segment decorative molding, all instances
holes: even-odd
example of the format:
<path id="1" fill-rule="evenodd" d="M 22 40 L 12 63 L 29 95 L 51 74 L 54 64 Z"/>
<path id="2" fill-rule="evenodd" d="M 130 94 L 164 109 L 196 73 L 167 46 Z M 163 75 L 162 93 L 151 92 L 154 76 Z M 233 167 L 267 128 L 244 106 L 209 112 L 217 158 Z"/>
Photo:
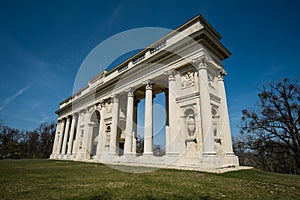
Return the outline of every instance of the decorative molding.
<path id="1" fill-rule="evenodd" d="M 192 64 L 198 69 L 196 70 L 207 69 L 207 62 L 209 61 L 206 55 L 203 55 L 198 58 L 192 60 Z"/>
<path id="2" fill-rule="evenodd" d="M 144 81 L 145 86 L 146 85 L 145 89 L 146 87 L 146 90 L 152 90 L 153 86 L 153 82 L 152 84 L 150 80 L 146 80 L 147 81 Z"/>
<path id="3" fill-rule="evenodd" d="M 223 69 L 225 68 L 220 68 L 222 69 L 219 69 L 218 81 L 223 81 L 225 76 L 227 75 L 227 72 Z"/>
<path id="4" fill-rule="evenodd" d="M 183 96 L 176 98 L 176 101 L 179 102 L 185 101 L 185 100 L 189 99 L 198 98 L 199 96 L 199 92 L 194 92 L 196 93 L 193 93 Z"/>
<path id="5" fill-rule="evenodd" d="M 168 80 L 171 81 L 175 81 L 176 80 L 175 76 L 176 74 L 176 70 L 173 68 L 169 70 L 164 72 L 164 75 L 168 76 Z"/>
<path id="6" fill-rule="evenodd" d="M 126 90 L 128 93 L 128 97 L 133 97 L 134 96 L 134 92 L 132 87 L 130 87 Z"/>
<path id="7" fill-rule="evenodd" d="M 221 98 L 211 93 L 210 94 L 210 100 L 214 101 L 215 102 L 220 104 L 221 102 Z"/>
<path id="8" fill-rule="evenodd" d="M 114 94 L 112 94 L 111 97 L 111 102 L 114 103 L 119 103 L 119 99 L 118 95 Z"/>

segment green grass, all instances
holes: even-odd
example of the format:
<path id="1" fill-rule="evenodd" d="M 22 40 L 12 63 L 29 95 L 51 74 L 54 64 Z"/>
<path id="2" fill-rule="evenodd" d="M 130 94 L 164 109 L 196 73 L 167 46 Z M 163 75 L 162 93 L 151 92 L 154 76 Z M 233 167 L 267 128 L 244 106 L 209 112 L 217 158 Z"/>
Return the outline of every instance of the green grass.
<path id="1" fill-rule="evenodd" d="M 300 199 L 300 176 L 271 173 L 255 170 L 244 170 L 222 174 L 215 174 L 191 171 L 162 169 L 153 171 L 148 173 L 128 173 L 116 170 L 101 164 L 47 160 L 2 160 L 0 163 L 0 199 L 257 199 Z"/>

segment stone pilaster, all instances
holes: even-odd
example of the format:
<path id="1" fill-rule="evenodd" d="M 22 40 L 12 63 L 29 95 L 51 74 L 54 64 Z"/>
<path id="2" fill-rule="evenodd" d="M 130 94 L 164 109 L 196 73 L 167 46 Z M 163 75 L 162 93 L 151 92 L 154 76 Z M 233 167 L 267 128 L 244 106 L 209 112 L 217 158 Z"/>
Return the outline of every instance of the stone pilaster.
<path id="1" fill-rule="evenodd" d="M 134 93 L 131 87 L 128 89 L 127 106 L 126 123 L 125 136 L 124 153 L 125 154 L 130 154 L 132 153 L 132 149 L 133 131 L 133 124 L 134 100 Z"/>
<path id="2" fill-rule="evenodd" d="M 115 155 L 116 155 L 116 149 L 117 143 L 116 145 L 117 137 L 118 126 L 119 118 L 119 99 L 117 95 L 112 95 L 111 99 L 112 101 L 112 117 L 111 132 L 110 136 L 109 153 Z"/>
<path id="3" fill-rule="evenodd" d="M 205 55 L 201 57 L 193 60 L 193 65 L 197 68 L 199 77 L 199 82 L 200 104 L 200 109 L 202 126 L 203 146 L 203 155 L 216 155 L 216 153 L 214 149 L 214 137 L 213 130 L 212 117 L 211 110 L 210 95 L 208 85 L 207 59 Z"/>
<path id="4" fill-rule="evenodd" d="M 145 90 L 146 88 L 145 101 L 145 119 L 144 124 L 145 122 L 144 129 L 144 155 L 153 155 L 153 101 L 152 82 L 151 84 L 149 80 L 147 82 L 146 80 L 146 85 Z"/>
<path id="5" fill-rule="evenodd" d="M 90 137 L 89 134 L 89 126 L 90 116 L 91 118 L 90 113 L 88 108 L 84 109 L 84 128 L 82 142 L 81 155 L 81 159 L 88 159 L 90 158 L 89 143 L 88 145 L 89 137 Z"/>

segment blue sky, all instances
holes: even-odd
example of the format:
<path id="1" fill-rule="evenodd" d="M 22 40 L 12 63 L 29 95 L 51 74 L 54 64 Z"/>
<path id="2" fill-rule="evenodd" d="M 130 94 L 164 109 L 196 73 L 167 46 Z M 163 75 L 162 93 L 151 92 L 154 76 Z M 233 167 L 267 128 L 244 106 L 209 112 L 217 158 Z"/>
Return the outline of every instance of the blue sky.
<path id="1" fill-rule="evenodd" d="M 100 43 L 111 36 L 130 29 L 142 27 L 159 27 L 174 29 L 195 16 L 200 12 L 223 37 L 221 41 L 231 52 L 232 56 L 223 62 L 228 73 L 225 80 L 232 130 L 234 134 L 240 131 L 236 127 L 240 121 L 240 111 L 254 104 L 257 99 L 258 88 L 263 84 L 283 77 L 296 78 L 300 73 L 299 55 L 300 37 L 300 3 L 296 0 L 288 0 L 284 1 L 274 0 L 224 1 L 218 0 L 152 1 L 82 1 L 76 0 L 26 1 L 0 0 L 0 119 L 9 126 L 22 129 L 33 129 L 43 122 L 56 121 L 55 112 L 58 108 L 60 102 L 71 95 L 76 74 L 81 64 L 90 51 Z"/>

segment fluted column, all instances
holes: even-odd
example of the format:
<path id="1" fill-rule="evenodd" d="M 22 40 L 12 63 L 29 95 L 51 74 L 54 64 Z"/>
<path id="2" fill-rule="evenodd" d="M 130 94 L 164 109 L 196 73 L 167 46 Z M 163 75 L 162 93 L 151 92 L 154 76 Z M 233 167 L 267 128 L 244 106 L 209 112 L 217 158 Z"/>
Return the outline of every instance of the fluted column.
<path id="1" fill-rule="evenodd" d="M 200 58 L 193 60 L 194 64 L 198 69 L 199 79 L 200 104 L 201 120 L 202 124 L 203 146 L 203 155 L 216 155 L 216 153 L 214 149 L 214 138 L 212 122 L 211 106 L 210 99 L 210 95 L 208 85 L 208 84 L 207 61 L 205 56 L 200 57 Z"/>
<path id="2" fill-rule="evenodd" d="M 119 113 L 119 100 L 117 96 L 118 95 L 112 95 L 111 100 L 112 98 L 112 120 L 111 129 L 110 140 L 109 153 L 112 154 L 116 155 L 116 149 L 117 133 L 118 129 Z"/>
<path id="3" fill-rule="evenodd" d="M 232 144 L 231 132 L 230 127 L 229 116 L 228 111 L 226 94 L 224 82 L 224 77 L 226 74 L 226 73 L 223 68 L 222 70 L 219 71 L 218 82 L 218 89 L 219 95 L 221 98 L 221 104 L 220 108 L 222 112 L 222 115 L 221 120 L 222 118 L 221 125 L 221 133 L 223 136 L 225 151 L 226 155 L 233 156 L 234 154 Z"/>
<path id="4" fill-rule="evenodd" d="M 152 85 L 149 80 L 148 82 L 147 80 L 145 90 L 146 88 L 145 101 L 145 119 L 144 124 L 145 122 L 144 129 L 144 155 L 153 155 L 153 110 L 152 106 L 153 108 L 152 102 L 153 104 L 153 98 Z"/>
<path id="5" fill-rule="evenodd" d="M 175 94 L 176 90 L 176 83 L 175 72 L 177 72 L 173 69 L 172 69 L 164 73 L 168 75 L 169 88 L 168 91 L 168 123 L 169 125 L 168 132 L 166 132 L 166 154 L 168 155 L 175 154 L 176 150 L 177 149 L 173 149 L 178 145 L 172 144 L 172 143 L 176 141 L 177 134 L 176 133 L 176 98 Z"/>
<path id="6" fill-rule="evenodd" d="M 128 90 L 127 107 L 126 121 L 125 138 L 124 150 L 124 154 L 130 154 L 132 153 L 132 149 L 133 131 L 133 124 L 134 100 L 134 93 L 132 89 L 133 88 L 129 88 Z"/>
<path id="7" fill-rule="evenodd" d="M 105 114 L 106 110 L 105 103 L 104 101 L 101 101 L 100 106 L 100 122 L 99 129 L 98 140 L 97 149 L 97 153 L 98 159 L 99 157 L 102 153 L 104 148 L 103 147 L 105 146 L 104 141 L 104 136 L 105 132 L 104 128 L 105 124 L 104 122 Z"/>
<path id="8" fill-rule="evenodd" d="M 70 155 L 72 154 L 73 143 L 74 139 L 74 134 L 76 123 L 78 118 L 77 114 L 73 114 L 72 117 L 71 127 L 69 141 L 68 140 L 68 145 L 67 154 Z"/>
<path id="9" fill-rule="evenodd" d="M 59 138 L 58 146 L 57 150 L 57 154 L 58 156 L 61 152 L 63 139 L 65 126 L 65 120 L 67 119 L 63 118 L 61 124 Z"/>
<path id="10" fill-rule="evenodd" d="M 64 133 L 63 145 L 61 154 L 63 155 L 66 154 L 66 149 L 68 138 L 69 131 L 70 121 L 71 119 L 68 115 L 67 119 L 66 126 Z"/>

